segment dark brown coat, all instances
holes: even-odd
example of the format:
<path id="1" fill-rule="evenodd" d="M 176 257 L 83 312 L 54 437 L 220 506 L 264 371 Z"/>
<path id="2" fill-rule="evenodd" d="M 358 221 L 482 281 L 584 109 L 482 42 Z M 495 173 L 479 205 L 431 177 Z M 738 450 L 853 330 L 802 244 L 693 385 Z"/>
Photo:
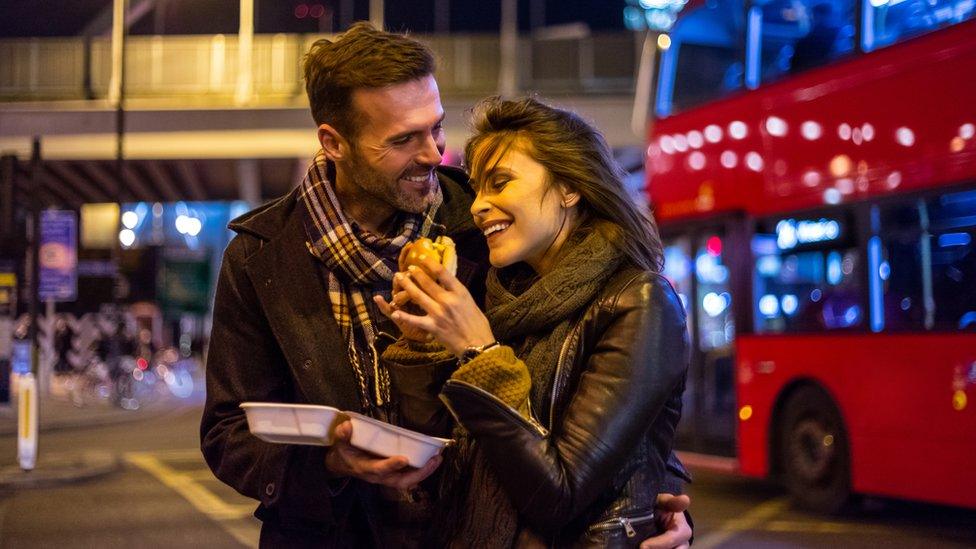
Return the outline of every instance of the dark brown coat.
<path id="1" fill-rule="evenodd" d="M 238 233 L 225 251 L 217 288 L 207 366 L 207 399 L 201 425 L 201 449 L 215 476 L 244 495 L 260 501 L 256 515 L 265 522 L 261 543 L 277 541 L 310 545 L 350 546 L 375 543 L 374 488 L 362 482 L 330 479 L 324 466 L 325 447 L 268 444 L 250 434 L 240 403 L 248 400 L 328 405 L 345 410 L 359 410 L 357 384 L 339 328 L 330 310 L 322 265 L 309 254 L 296 190 L 231 222 L 230 228 Z M 487 253 L 483 238 L 472 222 L 469 210 L 473 195 L 462 172 L 447 167 L 438 170 L 445 201 L 437 217 L 457 243 L 461 259 L 458 278 L 472 286 L 474 295 L 482 295 Z"/>

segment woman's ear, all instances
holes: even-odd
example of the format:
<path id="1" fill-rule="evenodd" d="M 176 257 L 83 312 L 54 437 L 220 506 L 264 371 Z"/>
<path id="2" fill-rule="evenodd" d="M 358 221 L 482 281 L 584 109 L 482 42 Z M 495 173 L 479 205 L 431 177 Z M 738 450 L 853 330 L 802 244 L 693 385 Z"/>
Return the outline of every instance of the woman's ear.
<path id="1" fill-rule="evenodd" d="M 563 189 L 562 193 L 563 197 L 562 200 L 562 204 L 564 208 L 571 208 L 579 202 L 580 198 L 580 193 L 573 191 L 568 191 Z"/>
<path id="2" fill-rule="evenodd" d="M 349 148 L 348 143 L 345 139 L 333 126 L 323 123 L 318 128 L 318 139 L 327 157 L 333 161 L 340 161 L 344 159 L 345 155 Z"/>

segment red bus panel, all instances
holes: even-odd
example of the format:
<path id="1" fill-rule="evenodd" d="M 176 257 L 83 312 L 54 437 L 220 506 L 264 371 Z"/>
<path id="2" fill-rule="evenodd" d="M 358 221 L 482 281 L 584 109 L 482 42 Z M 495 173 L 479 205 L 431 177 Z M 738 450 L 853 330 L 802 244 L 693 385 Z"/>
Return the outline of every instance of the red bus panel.
<path id="1" fill-rule="evenodd" d="M 830 393 L 840 409 L 850 442 L 853 489 L 857 492 L 976 507 L 976 375 L 976 348 L 972 334 L 873 335 L 763 336 L 740 336 L 737 345 L 737 383 L 739 407 L 751 406 L 752 416 L 738 423 L 739 461 L 742 473 L 763 478 L 770 472 L 769 440 L 775 426 L 777 405 L 787 397 L 792 384 L 812 379 Z"/>
<path id="2" fill-rule="evenodd" d="M 657 121 L 650 134 L 647 165 L 648 189 L 657 219 L 664 225 L 671 221 L 709 216 L 720 211 L 742 210 L 758 216 L 851 201 L 897 192 L 935 187 L 976 177 L 976 139 L 973 135 L 976 113 L 976 19 L 848 61 L 831 65 Z M 694 131 L 698 147 L 683 144 Z M 676 136 L 681 136 L 683 151 L 673 149 Z"/>

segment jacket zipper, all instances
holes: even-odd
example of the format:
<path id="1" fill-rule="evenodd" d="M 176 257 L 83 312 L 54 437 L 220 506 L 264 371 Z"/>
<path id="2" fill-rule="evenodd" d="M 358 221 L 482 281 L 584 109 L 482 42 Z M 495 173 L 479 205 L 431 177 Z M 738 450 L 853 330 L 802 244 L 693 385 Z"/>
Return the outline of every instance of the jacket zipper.
<path id="1" fill-rule="evenodd" d="M 634 517 L 619 517 L 607 520 L 590 526 L 588 530 L 592 532 L 623 528 L 628 538 L 636 537 L 637 533 L 633 525 L 647 522 L 654 519 L 654 512 Z"/>
<path id="2" fill-rule="evenodd" d="M 551 430 L 553 426 L 555 406 L 559 391 L 559 385 L 566 356 L 569 348 L 569 344 L 581 325 L 581 320 L 575 324 L 575 325 L 564 341 L 557 361 L 557 365 L 554 378 L 550 406 L 549 419 L 548 417 L 549 429 Z"/>
<path id="3" fill-rule="evenodd" d="M 553 388 L 550 405 L 549 424 L 549 430 L 551 431 L 553 427 L 555 406 L 559 390 L 558 384 L 560 379 L 562 370 L 567 353 L 570 341 L 576 336 L 581 329 L 585 316 L 584 312 L 584 316 L 578 319 L 573 328 L 564 341 L 557 362 L 557 366 L 554 379 Z M 636 279 L 639 275 L 635 273 L 622 288 L 629 286 L 632 281 Z M 618 297 L 622 289 L 617 292 Z"/>
<path id="4" fill-rule="evenodd" d="M 529 427 L 543 438 L 548 436 L 549 431 L 536 420 L 532 417 L 527 418 L 523 416 L 516 410 L 493 394 L 481 388 L 467 382 L 456 380 L 449 380 L 446 384 L 453 384 L 465 387 L 485 397 L 491 402 L 513 417 L 519 422 Z"/>

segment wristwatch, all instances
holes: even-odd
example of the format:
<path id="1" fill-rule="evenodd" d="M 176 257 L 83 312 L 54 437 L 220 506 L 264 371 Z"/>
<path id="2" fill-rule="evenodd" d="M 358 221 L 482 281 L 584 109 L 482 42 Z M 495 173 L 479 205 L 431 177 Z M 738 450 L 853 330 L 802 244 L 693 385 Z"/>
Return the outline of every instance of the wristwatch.
<path id="1" fill-rule="evenodd" d="M 464 365 L 488 350 L 498 347 L 502 345 L 496 340 L 487 344 L 479 346 L 474 346 L 466 347 L 461 353 L 458 358 L 459 365 Z"/>

